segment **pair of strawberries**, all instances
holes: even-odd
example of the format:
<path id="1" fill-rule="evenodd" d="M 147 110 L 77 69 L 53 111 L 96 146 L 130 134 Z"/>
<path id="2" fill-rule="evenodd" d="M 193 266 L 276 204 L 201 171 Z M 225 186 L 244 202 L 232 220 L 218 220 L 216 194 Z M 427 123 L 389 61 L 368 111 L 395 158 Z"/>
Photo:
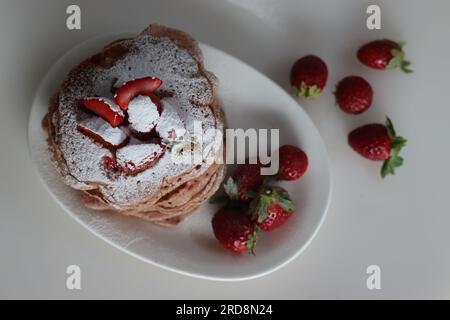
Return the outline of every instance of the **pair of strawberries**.
<path id="1" fill-rule="evenodd" d="M 396 168 L 402 165 L 404 159 L 399 156 L 400 149 L 406 144 L 406 139 L 396 135 L 391 119 L 387 118 L 385 124 L 369 124 L 353 130 L 348 136 L 348 143 L 356 152 L 368 159 L 378 161 L 384 161 L 381 171 L 381 176 L 384 177 L 389 174 L 394 174 Z M 328 78 L 328 70 L 326 65 L 318 56 L 308 55 L 296 61 L 291 70 L 290 78 L 291 84 L 295 89 L 298 96 L 309 98 L 315 97 L 323 91 Z M 360 62 L 369 67 L 381 70 L 399 68 L 406 73 L 412 72 L 409 68 L 410 62 L 406 61 L 402 43 L 399 43 L 385 39 L 367 43 L 358 50 L 357 55 Z M 370 84 L 363 78 L 359 76 L 348 76 L 337 83 L 335 94 L 337 104 L 342 111 L 351 114 L 361 114 L 371 106 L 373 98 L 373 90 Z"/>
<path id="2" fill-rule="evenodd" d="M 269 232 L 283 225 L 292 215 L 295 207 L 287 191 L 279 186 L 271 185 L 271 181 L 275 179 L 289 181 L 300 179 L 305 173 L 308 167 L 308 157 L 301 149 L 291 145 L 284 145 L 279 150 L 279 170 L 276 176 L 261 176 L 261 169 L 263 165 L 259 163 L 239 165 L 233 174 L 224 185 L 225 197 L 226 205 L 216 213 L 212 221 L 213 231 L 220 244 L 230 251 L 238 253 L 246 251 L 253 252 L 261 230 Z"/>

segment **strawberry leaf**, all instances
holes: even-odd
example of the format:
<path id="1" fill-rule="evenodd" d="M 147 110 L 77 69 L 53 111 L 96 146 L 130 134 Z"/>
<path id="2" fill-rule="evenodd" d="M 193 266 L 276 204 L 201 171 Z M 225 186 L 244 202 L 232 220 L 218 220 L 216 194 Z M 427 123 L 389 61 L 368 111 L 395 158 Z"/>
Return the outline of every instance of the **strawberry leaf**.
<path id="1" fill-rule="evenodd" d="M 398 154 L 401 148 L 404 148 L 402 147 L 406 146 L 407 140 L 402 137 L 398 136 L 397 136 L 393 138 L 391 142 L 391 155 L 392 153 L 392 152 L 396 152 Z"/>
<path id="2" fill-rule="evenodd" d="M 225 184 L 223 185 L 225 193 L 227 194 L 230 199 L 235 200 L 238 198 L 238 189 L 237 185 L 231 176 L 229 178 Z"/>
<path id="3" fill-rule="evenodd" d="M 400 66 L 404 58 L 404 52 L 400 50 L 396 49 L 392 49 L 391 52 L 392 57 L 388 64 L 386 68 L 389 69 L 394 69 Z"/>
<path id="4" fill-rule="evenodd" d="M 309 87 L 307 91 L 307 95 L 306 98 L 313 98 L 319 95 L 321 92 L 320 88 L 316 85 L 313 85 Z"/>
<path id="5" fill-rule="evenodd" d="M 412 65 L 411 64 L 409 61 L 403 60 L 400 67 L 403 72 L 407 73 L 411 73 L 414 71 L 408 67 L 410 66 L 408 65 Z"/>
<path id="6" fill-rule="evenodd" d="M 406 45 L 406 42 L 404 41 L 398 41 L 397 44 L 401 49 Z"/>
<path id="7" fill-rule="evenodd" d="M 279 187 L 274 187 L 273 190 L 273 198 L 276 204 L 277 203 L 283 210 L 288 211 L 293 211 L 295 208 L 294 204 L 291 199 L 287 191 Z"/>
<path id="8" fill-rule="evenodd" d="M 258 219 L 256 220 L 260 223 L 264 221 L 267 217 L 268 216 L 268 212 L 270 200 L 271 199 L 266 196 L 261 196 L 258 201 L 258 202 L 255 213 L 256 217 L 253 217 Z"/>
<path id="9" fill-rule="evenodd" d="M 392 49 L 391 52 L 392 57 L 387 66 L 385 67 L 388 69 L 394 69 L 398 67 L 400 67 L 401 70 L 406 73 L 410 73 L 414 72 L 408 67 L 412 64 L 409 61 L 405 60 L 405 55 L 402 49 L 398 50 L 399 49 Z M 405 44 L 399 43 L 398 43 L 401 48 Z"/>
<path id="10" fill-rule="evenodd" d="M 392 155 L 389 159 L 384 162 L 381 170 L 381 174 L 382 178 L 384 178 L 388 175 L 390 174 L 393 175 L 395 174 L 395 169 L 403 164 L 404 161 L 403 158 L 397 155 L 393 156 Z"/>
<path id="11" fill-rule="evenodd" d="M 259 237 L 260 229 L 258 226 L 255 226 L 253 233 L 248 236 L 247 239 L 247 243 L 246 247 L 249 252 L 253 255 L 255 255 L 254 249 L 255 249 L 256 244 Z"/>
<path id="12" fill-rule="evenodd" d="M 395 174 L 395 169 L 399 167 L 403 164 L 404 160 L 399 154 L 401 149 L 406 146 L 407 140 L 400 136 L 397 136 L 391 120 L 387 116 L 385 125 L 387 129 L 389 138 L 391 139 L 391 150 L 389 159 L 385 160 L 381 169 L 381 174 L 382 178 L 383 178 L 390 174 Z"/>
<path id="13" fill-rule="evenodd" d="M 267 218 L 269 209 L 273 206 L 277 204 L 285 211 L 293 211 L 295 207 L 287 191 L 279 187 L 274 186 L 270 187 L 265 187 L 260 189 L 258 194 L 253 200 L 250 205 L 251 220 L 261 223 Z"/>
<path id="14" fill-rule="evenodd" d="M 391 140 L 395 138 L 396 134 L 393 124 L 389 117 L 386 117 L 385 124 L 386 127 L 388 132 L 388 135 Z"/>
<path id="15" fill-rule="evenodd" d="M 320 88 L 316 85 L 308 86 L 305 82 L 301 82 L 300 86 L 299 88 L 295 88 L 297 96 L 307 98 L 313 98 L 319 95 L 321 92 Z"/>

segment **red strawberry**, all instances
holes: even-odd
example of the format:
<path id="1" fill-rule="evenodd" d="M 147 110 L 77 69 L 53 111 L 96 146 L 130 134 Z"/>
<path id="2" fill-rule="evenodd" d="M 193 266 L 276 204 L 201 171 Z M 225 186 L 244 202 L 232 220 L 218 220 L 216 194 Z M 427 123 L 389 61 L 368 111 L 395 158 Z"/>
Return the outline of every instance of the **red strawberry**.
<path id="1" fill-rule="evenodd" d="M 294 205 L 287 191 L 280 187 L 274 186 L 267 186 L 262 188 L 253 200 L 250 206 L 250 212 L 252 216 L 252 220 L 257 222 L 257 224 L 263 231 L 272 231 L 285 223 L 292 215 L 294 211 Z"/>
<path id="2" fill-rule="evenodd" d="M 104 168 L 108 171 L 115 172 L 120 172 L 124 169 L 117 163 L 117 161 L 111 157 L 107 156 L 104 156 L 102 159 L 103 164 Z"/>
<path id="3" fill-rule="evenodd" d="M 81 104 L 104 119 L 109 122 L 112 127 L 116 127 L 123 123 L 125 118 L 123 113 L 117 105 L 112 101 L 105 98 L 101 98 L 93 97 L 91 98 L 85 98 L 80 100 Z"/>
<path id="4" fill-rule="evenodd" d="M 264 176 L 261 175 L 261 171 L 262 165 L 258 163 L 256 164 L 243 164 L 239 165 L 227 182 L 224 186 L 225 191 L 231 199 L 236 199 L 244 201 L 247 201 L 252 197 L 248 194 L 256 191 L 264 181 Z"/>
<path id="5" fill-rule="evenodd" d="M 402 137 L 396 135 L 393 125 L 390 119 L 386 117 L 386 121 L 385 125 L 381 124 L 369 124 L 358 128 L 349 133 L 348 143 L 354 150 L 362 156 L 370 160 L 380 161 L 384 161 L 381 171 L 381 175 L 384 179 L 386 175 L 395 173 L 395 169 L 403 164 L 403 158 L 399 156 L 400 149 L 405 146 L 407 141 Z"/>
<path id="6" fill-rule="evenodd" d="M 323 60 L 316 56 L 312 55 L 308 55 L 301 58 L 295 62 L 291 69 L 290 78 L 290 82 L 296 91 L 297 96 L 301 96 L 307 98 L 313 98 L 320 94 L 326 84 L 328 76 L 328 70 L 326 65 Z"/>
<path id="7" fill-rule="evenodd" d="M 292 180 L 296 180 L 302 177 L 306 171 L 308 167 L 308 160 L 307 156 L 304 151 L 299 148 L 292 145 L 283 145 L 279 150 L 279 160 L 280 158 L 279 167 L 279 171 L 278 175 L 280 179 L 289 181 Z"/>
<path id="8" fill-rule="evenodd" d="M 396 42 L 386 39 L 369 42 L 363 46 L 357 51 L 357 56 L 361 63 L 371 68 L 384 70 L 385 69 L 394 69 L 398 67 L 407 74 L 413 71 L 409 69 L 410 62 L 405 60 L 405 54 L 402 48 L 404 43 Z"/>
<path id="9" fill-rule="evenodd" d="M 373 98 L 373 91 L 371 86 L 366 80 L 361 77 L 357 76 L 348 76 L 343 79 L 337 84 L 335 93 L 336 101 L 342 111 L 352 114 L 359 114 L 365 111 L 371 106 Z"/>
<path id="10" fill-rule="evenodd" d="M 257 238 L 257 230 L 254 224 L 245 213 L 245 211 L 239 208 L 229 207 L 224 207 L 216 213 L 212 220 L 212 224 L 214 235 L 222 246 L 231 251 L 236 253 L 240 253 L 245 251 L 249 251 L 253 253 Z"/>
<path id="11" fill-rule="evenodd" d="M 117 90 L 115 96 L 115 100 L 122 110 L 127 110 L 129 102 L 138 95 L 147 95 L 149 96 L 162 85 L 162 80 L 155 77 L 146 77 L 137 79 L 126 82 L 124 85 Z"/>
<path id="12" fill-rule="evenodd" d="M 152 101 L 156 106 L 159 113 L 161 116 L 162 110 L 162 106 L 160 100 L 156 95 L 152 93 L 147 93 L 149 94 L 146 94 Z"/>

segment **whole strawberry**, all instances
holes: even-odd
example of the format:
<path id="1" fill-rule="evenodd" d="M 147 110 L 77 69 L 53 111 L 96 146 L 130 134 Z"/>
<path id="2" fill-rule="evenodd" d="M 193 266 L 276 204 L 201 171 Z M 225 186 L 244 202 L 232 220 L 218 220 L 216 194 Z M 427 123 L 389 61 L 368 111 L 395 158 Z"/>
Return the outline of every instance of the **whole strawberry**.
<path id="1" fill-rule="evenodd" d="M 306 171 L 308 167 L 308 158 L 304 151 L 297 147 L 292 145 L 283 145 L 279 150 L 279 168 L 278 177 L 283 180 L 289 181 L 296 180 L 302 177 Z"/>
<path id="2" fill-rule="evenodd" d="M 405 54 L 402 48 L 404 43 L 396 42 L 386 39 L 369 42 L 358 49 L 357 56 L 360 62 L 369 67 L 382 70 L 387 69 L 394 69 L 400 67 L 400 69 L 406 73 L 410 73 L 413 71 L 409 68 L 410 62 L 405 60 Z"/>
<path id="3" fill-rule="evenodd" d="M 390 119 L 386 117 L 386 121 L 385 125 L 381 124 L 369 124 L 358 128 L 349 133 L 348 140 L 349 145 L 358 153 L 362 156 L 370 160 L 379 161 L 384 161 L 381 171 L 381 175 L 384 179 L 386 175 L 395 173 L 395 169 L 403 164 L 404 159 L 398 155 L 402 147 L 406 145 L 407 140 L 402 137 L 397 136 L 392 123 Z"/>
<path id="4" fill-rule="evenodd" d="M 313 98 L 320 94 L 325 86 L 328 76 L 328 70 L 326 65 L 323 60 L 316 56 L 312 55 L 308 55 L 301 58 L 295 62 L 291 69 L 290 78 L 290 82 L 296 91 L 297 96 L 300 96 L 306 98 Z"/>
<path id="5" fill-rule="evenodd" d="M 370 84 L 366 80 L 361 77 L 357 76 L 348 76 L 343 79 L 337 84 L 335 93 L 336 101 L 341 110 L 347 113 L 354 114 L 359 114 L 367 110 L 371 106 L 373 98 L 373 90 Z"/>
<path id="6" fill-rule="evenodd" d="M 224 185 L 224 189 L 227 194 L 231 199 L 236 200 L 248 201 L 251 197 L 251 193 L 254 193 L 260 186 L 263 182 L 265 177 L 261 175 L 261 171 L 262 165 L 259 163 L 255 164 L 240 164 L 236 169 L 233 174 Z"/>
<path id="7" fill-rule="evenodd" d="M 258 231 L 254 224 L 246 214 L 245 210 L 237 207 L 224 207 L 217 212 L 213 218 L 212 223 L 213 231 L 215 236 L 223 247 L 233 252 L 238 253 L 246 251 L 253 252 L 256 243 Z"/>
<path id="8" fill-rule="evenodd" d="M 294 211 L 294 205 L 287 191 L 281 187 L 275 186 L 263 186 L 250 205 L 250 211 L 252 218 L 263 231 L 272 231 L 285 223 L 292 215 Z"/>

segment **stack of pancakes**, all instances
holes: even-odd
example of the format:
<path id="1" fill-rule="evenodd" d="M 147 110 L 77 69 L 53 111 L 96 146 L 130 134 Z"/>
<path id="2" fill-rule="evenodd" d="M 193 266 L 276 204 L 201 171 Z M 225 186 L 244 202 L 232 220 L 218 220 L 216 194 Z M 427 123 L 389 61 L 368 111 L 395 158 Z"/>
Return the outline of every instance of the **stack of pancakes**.
<path id="1" fill-rule="evenodd" d="M 53 163 L 67 185 L 80 191 L 82 199 L 87 207 L 100 210 L 111 209 L 127 215 L 139 217 L 157 224 L 169 226 L 177 224 L 201 205 L 218 189 L 223 179 L 225 167 L 222 163 L 224 148 L 224 116 L 216 96 L 217 80 L 215 76 L 204 69 L 202 55 L 197 42 L 191 37 L 182 31 L 157 25 L 151 25 L 135 38 L 118 40 L 105 47 L 102 51 L 82 62 L 70 72 L 55 95 L 50 99 L 49 110 L 42 123 L 48 134 L 48 141 Z M 160 98 L 163 108 L 159 126 L 169 126 L 170 119 L 176 118 L 182 122 L 186 135 L 175 141 L 167 141 L 161 136 L 166 152 L 149 168 L 134 175 L 123 172 L 109 173 L 102 161 L 105 157 L 114 157 L 114 152 L 76 130 L 77 124 L 87 113 L 80 105 L 80 99 L 88 97 L 104 97 L 113 99 L 116 86 L 131 80 L 148 76 L 161 78 L 163 83 L 156 93 Z M 194 140 L 196 145 L 192 150 L 197 153 L 196 160 L 191 163 L 174 161 L 173 154 L 181 144 L 193 146 Z M 198 139 L 195 123 L 201 121 L 202 139 Z M 146 143 L 132 136 L 129 143 Z"/>

